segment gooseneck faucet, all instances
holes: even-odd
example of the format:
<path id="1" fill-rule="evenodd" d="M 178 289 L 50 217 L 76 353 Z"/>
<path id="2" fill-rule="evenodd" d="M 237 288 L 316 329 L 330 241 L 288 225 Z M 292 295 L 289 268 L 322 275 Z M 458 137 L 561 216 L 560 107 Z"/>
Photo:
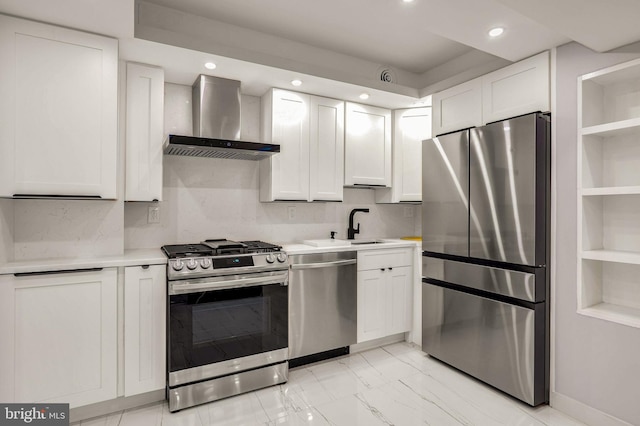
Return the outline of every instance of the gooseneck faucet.
<path id="1" fill-rule="evenodd" d="M 350 212 L 349 219 L 349 225 L 347 233 L 348 235 L 348 239 L 350 240 L 355 239 L 355 234 L 359 233 L 360 231 L 360 225 L 358 222 L 357 228 L 354 228 L 353 221 L 355 213 L 359 212 L 363 212 L 368 213 L 370 209 L 366 208 L 362 208 L 358 209 L 354 209 Z"/>

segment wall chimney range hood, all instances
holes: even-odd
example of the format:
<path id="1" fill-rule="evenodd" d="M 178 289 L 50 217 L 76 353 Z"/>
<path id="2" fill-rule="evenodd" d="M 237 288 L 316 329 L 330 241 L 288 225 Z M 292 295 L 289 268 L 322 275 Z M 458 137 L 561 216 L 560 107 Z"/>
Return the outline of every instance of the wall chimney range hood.
<path id="1" fill-rule="evenodd" d="M 199 75 L 193 85 L 193 136 L 169 135 L 164 142 L 164 154 L 172 155 L 251 160 L 261 160 L 281 151 L 278 144 L 272 144 L 244 141 L 240 140 L 241 121 L 240 104 L 241 100 L 240 91 L 240 82 L 238 81 L 203 75 Z"/>

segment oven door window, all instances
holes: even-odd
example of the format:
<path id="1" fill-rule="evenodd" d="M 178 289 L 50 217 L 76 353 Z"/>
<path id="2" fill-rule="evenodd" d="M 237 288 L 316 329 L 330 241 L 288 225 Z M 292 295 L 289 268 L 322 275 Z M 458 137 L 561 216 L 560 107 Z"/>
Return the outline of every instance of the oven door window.
<path id="1" fill-rule="evenodd" d="M 288 288 L 279 284 L 270 285 L 224 290 L 218 290 L 170 296 L 169 321 L 169 371 L 176 371 L 288 347 Z"/>

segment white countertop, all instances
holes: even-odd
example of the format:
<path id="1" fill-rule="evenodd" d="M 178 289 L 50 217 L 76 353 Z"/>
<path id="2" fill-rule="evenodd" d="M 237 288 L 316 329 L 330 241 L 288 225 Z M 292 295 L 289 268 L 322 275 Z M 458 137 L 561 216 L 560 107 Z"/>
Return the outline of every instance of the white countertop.
<path id="1" fill-rule="evenodd" d="M 11 262 L 0 265 L 0 275 L 19 273 L 26 273 L 70 270 L 99 268 L 120 267 L 144 265 L 167 264 L 167 259 L 163 252 L 159 249 L 137 249 L 135 250 L 127 250 L 121 255 L 80 258 L 69 258 L 47 259 Z"/>
<path id="2" fill-rule="evenodd" d="M 406 247 L 411 248 L 415 247 L 421 242 L 412 240 L 390 239 L 383 238 L 375 240 L 384 241 L 383 243 L 369 244 L 362 244 L 346 246 L 332 247 L 317 247 L 309 245 L 296 243 L 292 244 L 283 244 L 283 249 L 288 255 L 307 254 L 313 253 L 334 252 L 351 251 L 370 250 L 394 248 L 402 248 Z"/>

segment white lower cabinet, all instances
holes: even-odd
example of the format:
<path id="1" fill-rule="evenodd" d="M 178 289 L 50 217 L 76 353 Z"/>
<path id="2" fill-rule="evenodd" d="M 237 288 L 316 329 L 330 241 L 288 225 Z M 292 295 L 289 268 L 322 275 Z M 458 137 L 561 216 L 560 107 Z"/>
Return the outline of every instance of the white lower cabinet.
<path id="1" fill-rule="evenodd" d="M 129 396 L 165 388 L 166 374 L 166 305 L 167 295 L 165 269 L 165 265 L 125 267 L 124 280 L 124 389 L 125 396 Z"/>
<path id="2" fill-rule="evenodd" d="M 65 273 L 32 274 L 23 276 L 6 275 L 0 276 L 0 381 L 0 402 L 30 402 L 69 403 L 71 408 L 112 399 L 117 396 L 117 273 L 115 267 L 102 270 L 82 270 Z"/>
<path id="3" fill-rule="evenodd" d="M 358 251 L 357 300 L 357 339 L 358 343 L 408 331 L 411 330 L 413 298 L 413 252 L 411 248 L 387 249 Z"/>

